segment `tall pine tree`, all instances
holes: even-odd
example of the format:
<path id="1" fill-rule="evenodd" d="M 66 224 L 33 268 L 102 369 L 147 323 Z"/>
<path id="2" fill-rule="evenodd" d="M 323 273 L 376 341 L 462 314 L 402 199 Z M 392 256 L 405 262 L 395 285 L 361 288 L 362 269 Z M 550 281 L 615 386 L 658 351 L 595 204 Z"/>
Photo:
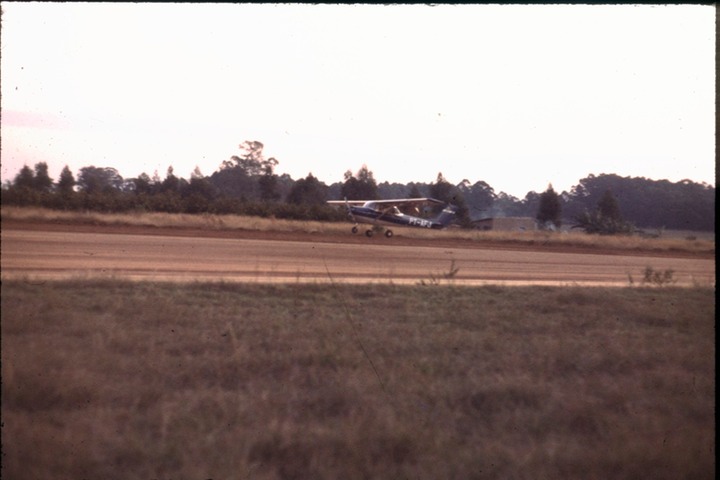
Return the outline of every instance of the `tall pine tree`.
<path id="1" fill-rule="evenodd" d="M 536 217 L 540 225 L 540 228 L 547 229 L 555 229 L 561 227 L 561 205 L 559 196 L 554 190 L 551 183 L 549 184 L 547 190 L 540 195 L 538 211 Z"/>

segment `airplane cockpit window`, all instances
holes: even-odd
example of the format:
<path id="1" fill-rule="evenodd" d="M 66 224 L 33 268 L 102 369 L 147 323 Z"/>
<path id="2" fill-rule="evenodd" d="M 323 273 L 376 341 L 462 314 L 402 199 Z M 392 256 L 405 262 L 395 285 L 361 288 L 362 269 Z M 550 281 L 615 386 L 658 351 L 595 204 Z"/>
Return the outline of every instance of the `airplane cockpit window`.
<path id="1" fill-rule="evenodd" d="M 397 206 L 393 206 L 392 209 L 392 213 L 395 215 L 402 215 L 402 213 L 398 207 Z"/>

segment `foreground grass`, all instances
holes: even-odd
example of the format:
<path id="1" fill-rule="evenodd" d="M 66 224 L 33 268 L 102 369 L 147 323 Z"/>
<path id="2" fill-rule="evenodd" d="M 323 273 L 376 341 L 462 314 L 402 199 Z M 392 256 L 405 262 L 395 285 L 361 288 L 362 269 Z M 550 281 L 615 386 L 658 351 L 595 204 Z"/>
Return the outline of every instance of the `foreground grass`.
<path id="1" fill-rule="evenodd" d="M 126 213 L 70 212 L 31 207 L 12 207 L 2 206 L 0 212 L 3 220 L 80 224 L 116 226 L 134 226 L 168 228 L 198 228 L 212 230 L 247 230 L 267 232 L 301 232 L 348 236 L 349 224 L 345 222 L 340 223 L 290 220 L 233 215 L 148 213 L 142 212 Z M 413 228 L 403 228 L 396 231 L 397 236 L 419 239 L 453 239 L 480 243 L 487 242 L 530 246 L 549 245 L 618 250 L 661 252 L 682 252 L 706 255 L 712 255 L 715 251 L 714 232 L 666 232 L 659 238 L 646 238 L 638 236 L 611 236 L 589 235 L 581 231 L 563 232 L 528 231 L 524 232 L 486 231 L 451 229 L 441 231 Z"/>
<path id="2" fill-rule="evenodd" d="M 709 289 L 637 288 L 615 289 L 549 288 L 449 288 L 382 286 L 277 286 L 202 284 L 194 285 L 79 281 L 41 284 L 2 282 L 2 409 L 3 477 L 16 479 L 57 478 L 149 479 L 154 478 L 388 478 L 529 478 L 714 479 L 714 292 Z"/>

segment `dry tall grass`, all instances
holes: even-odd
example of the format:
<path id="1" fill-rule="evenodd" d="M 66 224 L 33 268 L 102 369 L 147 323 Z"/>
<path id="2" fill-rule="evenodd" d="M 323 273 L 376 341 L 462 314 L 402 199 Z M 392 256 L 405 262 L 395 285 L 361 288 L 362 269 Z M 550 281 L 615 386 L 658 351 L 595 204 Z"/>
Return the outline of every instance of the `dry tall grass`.
<path id="1" fill-rule="evenodd" d="M 158 478 L 314 478 L 459 478 L 714 479 L 714 292 L 708 289 L 454 288 L 379 286 L 356 287 L 328 286 L 189 285 L 106 282 L 44 283 L 2 282 L 2 409 L 3 477 L 16 479 L 61 478 L 143 479 Z"/>
<path id="2" fill-rule="evenodd" d="M 109 214 L 94 212 L 68 212 L 37 208 L 2 206 L 0 212 L 3 220 L 119 226 L 138 226 L 168 228 L 198 228 L 212 230 L 249 230 L 267 232 L 304 232 L 347 236 L 351 225 L 344 223 L 302 221 L 232 215 L 147 213 L 143 212 Z M 478 243 L 501 243 L 530 246 L 558 246 L 656 252 L 686 252 L 704 254 L 715 254 L 714 235 L 688 232 L 681 235 L 668 234 L 658 238 L 646 238 L 638 236 L 610 236 L 588 235 L 581 231 L 565 232 L 553 232 L 537 231 L 515 232 L 464 230 L 453 228 L 441 231 L 415 228 L 398 228 L 395 233 L 399 236 L 416 239 L 450 239 Z"/>
<path id="3" fill-rule="evenodd" d="M 335 231 L 346 230 L 344 224 L 337 224 L 321 222 L 282 220 L 250 216 L 203 214 L 180 214 L 149 212 L 111 213 L 104 213 L 88 211 L 62 211 L 31 207 L 5 207 L 1 207 L 2 219 L 11 220 L 55 223 L 59 222 L 81 224 L 117 226 L 138 226 L 168 228 L 200 228 L 222 230 L 292 231 L 314 232 Z"/>

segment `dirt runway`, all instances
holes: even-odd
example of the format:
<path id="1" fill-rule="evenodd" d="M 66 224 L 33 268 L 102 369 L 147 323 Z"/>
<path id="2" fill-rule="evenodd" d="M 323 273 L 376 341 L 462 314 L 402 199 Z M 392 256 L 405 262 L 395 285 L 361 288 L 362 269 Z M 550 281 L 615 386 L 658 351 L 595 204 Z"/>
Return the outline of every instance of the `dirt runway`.
<path id="1" fill-rule="evenodd" d="M 2 228 L 2 279 L 46 280 L 76 278 L 97 278 L 165 281 L 288 282 L 388 283 L 403 284 L 432 283 L 521 285 L 525 284 L 626 286 L 632 280 L 639 285 L 647 266 L 659 271 L 671 270 L 678 285 L 714 285 L 715 271 L 714 259 L 703 259 L 527 251 L 471 248 L 460 246 L 412 246 L 393 244 L 373 244 L 276 240 L 259 238 L 245 239 L 132 234 L 96 232 L 26 230 Z"/>

